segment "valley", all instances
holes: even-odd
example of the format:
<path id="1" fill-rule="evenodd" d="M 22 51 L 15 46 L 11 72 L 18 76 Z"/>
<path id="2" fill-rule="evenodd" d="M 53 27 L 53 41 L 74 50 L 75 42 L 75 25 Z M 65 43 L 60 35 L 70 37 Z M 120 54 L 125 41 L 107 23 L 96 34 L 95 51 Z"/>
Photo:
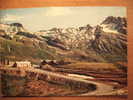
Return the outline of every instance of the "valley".
<path id="1" fill-rule="evenodd" d="M 127 97 L 128 93 L 127 86 L 128 85 L 127 78 L 128 63 L 127 56 L 127 44 L 127 25 L 126 18 L 122 17 L 117 17 L 109 16 L 103 20 L 103 22 L 96 26 L 92 26 L 88 24 L 84 26 L 76 27 L 61 28 L 55 27 L 48 30 L 40 30 L 36 32 L 31 32 L 26 29 L 21 23 L 14 23 L 8 24 L 0 23 L 0 90 L 1 88 L 0 96 L 62 96 L 114 96 Z"/>

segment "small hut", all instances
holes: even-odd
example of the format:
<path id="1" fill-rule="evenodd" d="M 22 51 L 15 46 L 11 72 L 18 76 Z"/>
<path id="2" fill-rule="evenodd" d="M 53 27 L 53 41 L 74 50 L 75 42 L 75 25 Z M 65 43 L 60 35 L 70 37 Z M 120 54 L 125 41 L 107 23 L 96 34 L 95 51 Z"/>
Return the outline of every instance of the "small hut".
<path id="1" fill-rule="evenodd" d="M 41 63 L 41 65 L 47 65 L 45 64 L 53 65 L 57 65 L 59 63 L 55 60 L 43 60 Z"/>

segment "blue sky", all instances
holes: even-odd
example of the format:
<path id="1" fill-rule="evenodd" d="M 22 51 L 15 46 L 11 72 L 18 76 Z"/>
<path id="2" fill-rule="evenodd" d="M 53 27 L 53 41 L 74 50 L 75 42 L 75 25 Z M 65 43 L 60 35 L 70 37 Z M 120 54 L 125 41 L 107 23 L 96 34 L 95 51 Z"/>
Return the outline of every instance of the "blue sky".
<path id="1" fill-rule="evenodd" d="M 22 8 L 16 9 L 0 10 L 0 22 L 5 23 L 9 23 L 18 22 L 23 24 L 25 28 L 31 31 L 45 30 L 50 29 L 54 27 L 59 27 L 63 28 L 70 27 L 77 27 L 84 26 L 87 24 L 94 26 L 101 23 L 107 16 L 116 16 L 127 17 L 126 8 L 127 7 L 44 7 L 42 8 Z"/>

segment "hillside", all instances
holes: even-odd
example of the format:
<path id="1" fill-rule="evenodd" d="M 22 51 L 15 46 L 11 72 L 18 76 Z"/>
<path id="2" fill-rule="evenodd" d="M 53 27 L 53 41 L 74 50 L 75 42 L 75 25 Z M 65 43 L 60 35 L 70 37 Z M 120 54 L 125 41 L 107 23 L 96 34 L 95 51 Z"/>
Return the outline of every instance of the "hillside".
<path id="1" fill-rule="evenodd" d="M 1 59 L 20 60 L 29 60 L 34 63 L 38 63 L 39 62 L 43 59 L 56 59 L 56 60 L 69 58 L 68 59 L 80 61 L 97 62 L 112 62 L 123 61 L 127 61 L 127 33 L 126 29 L 127 27 L 126 22 L 126 18 L 116 17 L 109 16 L 101 24 L 94 27 L 90 26 L 89 24 L 78 28 L 70 27 L 63 29 L 65 28 L 53 28 L 49 30 L 43 30 L 33 33 L 26 30 L 23 25 L 19 23 L 5 24 L 0 24 L 0 55 Z"/>

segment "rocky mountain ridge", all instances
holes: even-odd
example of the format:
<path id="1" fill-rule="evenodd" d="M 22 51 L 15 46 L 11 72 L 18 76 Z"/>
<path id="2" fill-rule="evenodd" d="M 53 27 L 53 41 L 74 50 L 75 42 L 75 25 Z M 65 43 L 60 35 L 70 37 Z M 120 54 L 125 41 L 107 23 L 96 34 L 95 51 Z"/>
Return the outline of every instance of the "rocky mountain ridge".
<path id="1" fill-rule="evenodd" d="M 101 24 L 101 26 L 102 26 L 104 31 L 107 32 L 118 33 L 127 34 L 127 23 L 126 18 L 122 17 L 116 17 L 110 16 L 106 18 Z"/>
<path id="2" fill-rule="evenodd" d="M 11 24 L 0 24 L 0 31 L 2 31 L 6 33 L 7 34 L 11 34 L 9 35 L 16 34 L 18 32 L 26 32 L 26 29 L 24 29 L 23 25 L 19 23 L 13 23 Z"/>
<path id="3" fill-rule="evenodd" d="M 89 24 L 85 26 L 77 28 L 70 27 L 65 29 L 59 28 L 53 28 L 49 30 L 42 30 L 34 33 L 30 32 L 29 32 L 24 28 L 22 24 L 18 23 L 13 23 L 8 25 L 0 24 L 0 34 L 1 42 L 4 38 L 4 41 L 10 41 L 14 46 L 14 43 L 18 43 L 22 44 L 25 49 L 25 45 L 26 46 L 31 49 L 32 52 L 35 53 L 37 52 L 38 55 L 34 54 L 28 55 L 32 58 L 36 57 L 40 59 L 49 58 L 50 56 L 50 59 L 54 59 L 58 57 L 62 58 L 63 57 L 82 60 L 93 61 L 106 61 L 127 60 L 127 30 L 126 32 L 127 27 L 126 18 L 116 17 L 109 16 L 101 24 L 94 27 L 90 26 Z M 7 44 L 4 48 L 1 44 L 1 52 L 5 52 L 2 49 L 4 49 L 6 54 L 6 50 L 10 51 L 9 54 L 12 55 L 17 55 L 13 52 L 18 50 L 16 50 L 12 51 L 12 47 L 11 44 L 9 49 L 9 44 Z M 27 53 L 25 57 L 31 52 L 27 49 Z M 20 50 L 23 56 L 24 51 Z M 66 52 L 66 55 L 62 55 L 65 54 Z"/>

